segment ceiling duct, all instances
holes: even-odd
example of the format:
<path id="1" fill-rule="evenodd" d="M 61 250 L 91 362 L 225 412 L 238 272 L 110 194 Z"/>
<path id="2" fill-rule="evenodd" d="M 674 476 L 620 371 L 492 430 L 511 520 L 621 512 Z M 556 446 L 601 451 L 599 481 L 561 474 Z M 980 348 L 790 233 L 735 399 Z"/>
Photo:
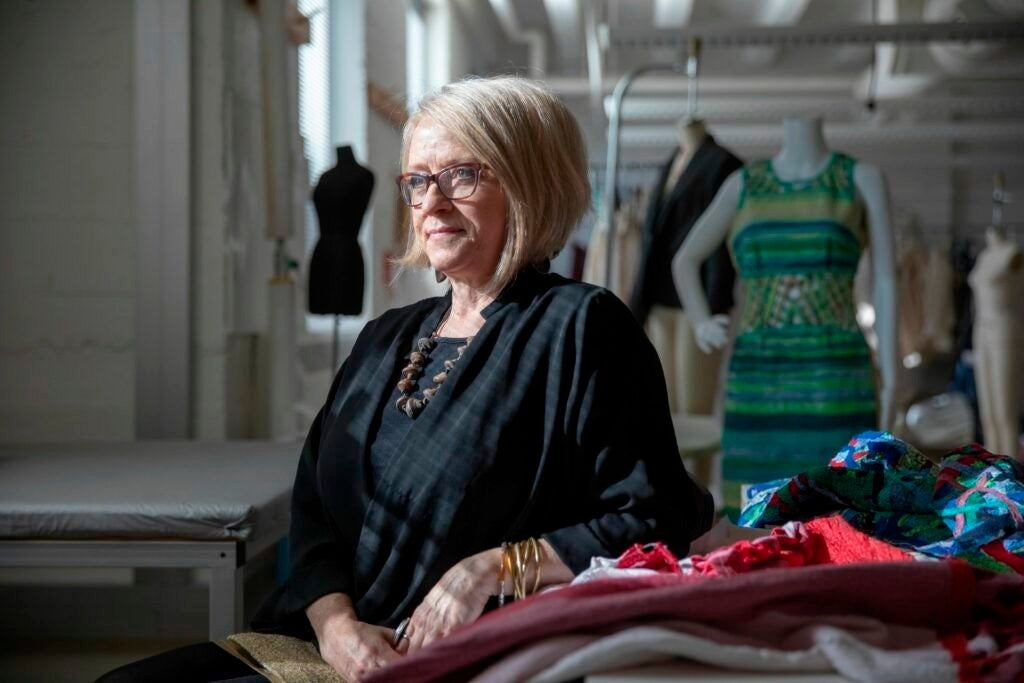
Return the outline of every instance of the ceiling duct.
<path id="1" fill-rule="evenodd" d="M 514 42 L 525 44 L 528 49 L 528 60 L 529 76 L 536 77 L 546 74 L 547 68 L 547 40 L 542 30 L 528 29 L 522 28 L 513 6 L 511 0 L 490 0 L 490 4 L 508 38 Z"/>

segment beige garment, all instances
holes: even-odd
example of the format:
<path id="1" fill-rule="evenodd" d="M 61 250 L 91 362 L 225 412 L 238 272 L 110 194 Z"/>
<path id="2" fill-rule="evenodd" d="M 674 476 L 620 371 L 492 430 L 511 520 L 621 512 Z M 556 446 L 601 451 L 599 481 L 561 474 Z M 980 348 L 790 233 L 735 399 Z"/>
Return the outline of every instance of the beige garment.
<path id="1" fill-rule="evenodd" d="M 605 273 L 605 260 L 608 247 L 609 231 L 606 223 L 602 221 L 594 226 L 585 260 L 582 279 L 586 282 L 607 287 L 623 301 L 628 302 L 630 298 L 633 284 L 639 267 L 642 245 L 642 221 L 640 208 L 643 196 L 635 194 L 632 199 L 621 206 L 615 214 L 614 248 L 611 281 L 606 284 Z"/>
<path id="2" fill-rule="evenodd" d="M 991 244 L 980 253 L 968 280 L 973 292 L 975 311 L 973 338 L 975 361 L 975 375 L 984 444 L 987 449 L 995 453 L 1016 457 L 1018 453 L 1019 423 L 1022 393 L 1020 385 L 1021 365 L 1024 361 L 1022 319 L 1022 301 L 1024 297 L 1024 252 L 1010 242 Z"/>
<path id="3" fill-rule="evenodd" d="M 898 267 L 899 289 L 899 343 L 900 357 L 903 358 L 914 352 L 922 352 L 926 346 L 924 335 L 925 321 L 924 292 L 928 263 L 928 254 L 923 245 L 916 241 L 911 241 L 904 246 L 899 255 Z"/>
<path id="4" fill-rule="evenodd" d="M 699 349 L 687 317 L 682 310 L 654 304 L 644 327 L 661 360 L 668 390 L 672 414 L 708 415 L 713 414 L 718 393 L 723 353 L 718 349 L 707 355 Z"/>
<path id="5" fill-rule="evenodd" d="M 922 335 L 925 340 L 929 351 L 944 354 L 950 353 L 953 348 L 953 330 L 955 323 L 953 300 L 953 272 L 948 247 L 933 246 L 929 249 L 923 296 L 923 326 Z"/>
<path id="6" fill-rule="evenodd" d="M 274 683 L 345 683 L 344 679 L 321 657 L 311 642 L 283 635 L 247 632 L 232 635 L 216 644 L 248 665 Z"/>

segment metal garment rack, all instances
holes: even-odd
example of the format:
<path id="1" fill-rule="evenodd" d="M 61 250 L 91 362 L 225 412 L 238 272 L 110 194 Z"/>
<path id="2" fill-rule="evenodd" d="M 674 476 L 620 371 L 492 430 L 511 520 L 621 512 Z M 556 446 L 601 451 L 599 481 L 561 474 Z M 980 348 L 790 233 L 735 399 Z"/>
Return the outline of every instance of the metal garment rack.
<path id="1" fill-rule="evenodd" d="M 604 211 L 611 231 L 613 227 L 616 200 L 622 104 L 632 84 L 639 76 L 653 72 L 685 73 L 688 77 L 688 107 L 691 117 L 696 111 L 697 69 L 701 47 L 798 46 L 802 47 L 847 44 L 991 41 L 1024 40 L 1024 22 L 960 22 L 876 24 L 833 26 L 750 27 L 743 29 L 725 27 L 684 30 L 660 29 L 639 34 L 621 33 L 610 35 L 609 46 L 621 49 L 644 49 L 688 46 L 689 54 L 686 62 L 644 64 L 630 70 L 620 78 L 613 90 L 609 116 Z M 605 255 L 604 274 L 606 288 L 611 284 L 615 240 L 609 239 Z"/>

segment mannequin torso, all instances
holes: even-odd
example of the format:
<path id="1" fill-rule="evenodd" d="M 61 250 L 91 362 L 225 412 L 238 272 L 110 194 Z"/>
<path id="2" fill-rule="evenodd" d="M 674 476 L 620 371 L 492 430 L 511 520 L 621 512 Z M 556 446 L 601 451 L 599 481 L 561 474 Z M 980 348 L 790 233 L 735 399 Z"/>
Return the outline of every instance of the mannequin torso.
<path id="1" fill-rule="evenodd" d="M 313 201 L 317 212 L 321 234 L 338 234 L 354 239 L 358 236 L 362 221 L 370 200 L 374 184 L 374 176 L 369 170 L 358 164 L 350 146 L 339 146 L 336 150 L 338 163 L 321 175 L 313 192 Z"/>
<path id="2" fill-rule="evenodd" d="M 745 290 L 726 389 L 723 478 L 728 482 L 753 482 L 794 474 L 806 467 L 824 465 L 837 448 L 858 431 L 892 424 L 896 366 L 895 327 L 896 312 L 893 252 L 886 186 L 878 169 L 827 149 L 820 118 L 785 120 L 783 149 L 772 159 L 750 163 L 726 181 L 708 209 L 697 222 L 673 261 L 673 276 L 702 349 L 720 348 L 729 341 L 729 317 L 709 315 L 703 289 L 695 275 L 697 263 L 724 241 L 729 244 Z M 854 318 L 853 277 L 863 248 L 871 245 L 877 333 L 882 380 L 880 413 L 876 417 L 870 352 Z"/>
<path id="3" fill-rule="evenodd" d="M 699 119 L 680 122 L 678 129 L 679 148 L 661 191 L 664 195 L 672 191 L 683 172 L 693 158 L 696 151 L 704 141 L 707 136 L 706 128 L 703 121 Z"/>
<path id="4" fill-rule="evenodd" d="M 1022 359 L 1021 336 L 1022 296 L 1024 292 L 1024 251 L 999 230 L 989 228 L 986 235 L 986 244 L 968 278 L 973 294 L 975 306 L 973 341 L 975 356 L 975 374 L 984 442 L 987 449 L 995 453 L 1018 456 L 1019 415 L 1021 402 L 1020 376 Z"/>
<path id="5" fill-rule="evenodd" d="M 721 354 L 707 355 L 698 350 L 672 277 L 672 257 L 679 249 L 694 223 L 707 208 L 727 176 L 742 166 L 742 161 L 727 149 L 717 144 L 702 120 L 682 119 L 677 126 L 678 146 L 662 168 L 648 203 L 642 231 L 643 244 L 629 301 L 630 308 L 645 328 L 661 359 L 670 397 L 670 405 L 675 413 L 708 414 L 714 410 Z M 732 309 L 735 274 L 727 249 L 723 245 L 700 264 L 699 280 L 706 292 L 710 309 L 717 313 Z"/>
<path id="6" fill-rule="evenodd" d="M 358 315 L 362 312 L 364 284 L 364 263 L 357 237 L 373 191 L 374 179 L 372 172 L 357 163 L 350 146 L 339 146 L 337 150 L 337 163 L 320 176 L 312 196 L 318 219 L 320 234 L 310 262 L 308 290 L 308 310 L 315 314 Z"/>
<path id="7" fill-rule="evenodd" d="M 871 255 L 873 295 L 878 343 L 877 353 L 882 381 L 880 396 L 879 427 L 888 431 L 895 418 L 895 389 L 898 366 L 896 339 L 897 310 L 894 254 L 895 246 L 889 211 L 888 189 L 884 177 L 877 168 L 863 161 L 854 166 L 853 177 L 857 193 L 866 207 Z M 744 189 L 743 169 L 728 176 L 708 208 L 692 228 L 686 240 L 674 257 L 672 267 L 677 290 L 693 326 L 698 345 L 706 352 L 728 344 L 729 316 L 710 314 L 697 272 L 700 263 L 727 239 Z M 783 121 L 783 147 L 770 164 L 781 179 L 793 182 L 810 177 L 828 161 L 831 154 L 824 142 L 821 118 L 790 117 Z"/>
<path id="8" fill-rule="evenodd" d="M 1016 322 L 1020 311 L 1020 298 L 1023 293 L 1020 289 L 1020 279 L 1024 254 L 1021 248 L 999 231 L 990 228 L 986 234 L 986 247 L 981 251 L 968 279 L 973 291 L 976 308 L 975 319 L 1007 324 Z"/>

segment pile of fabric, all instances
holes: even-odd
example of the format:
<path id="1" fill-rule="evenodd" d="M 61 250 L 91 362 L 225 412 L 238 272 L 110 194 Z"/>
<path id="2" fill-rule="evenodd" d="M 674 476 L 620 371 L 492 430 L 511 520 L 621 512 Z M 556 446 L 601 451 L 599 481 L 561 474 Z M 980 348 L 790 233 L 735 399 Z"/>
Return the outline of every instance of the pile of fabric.
<path id="1" fill-rule="evenodd" d="M 908 445 L 884 433 L 864 433 L 852 440 L 825 468 L 759 487 L 742 520 L 760 526 L 780 525 L 761 535 L 678 560 L 663 546 L 634 547 L 617 559 L 599 558 L 569 586 L 537 595 L 489 614 L 426 649 L 402 659 L 369 680 L 436 681 L 569 681 L 591 673 L 680 658 L 747 672 L 837 673 L 855 681 L 1024 681 L 1024 540 L 1022 467 L 974 446 L 961 448 L 934 465 Z"/>
<path id="2" fill-rule="evenodd" d="M 975 443 L 950 452 L 935 464 L 910 445 L 884 432 L 864 432 L 853 438 L 825 467 L 812 469 L 793 477 L 751 487 L 748 504 L 740 515 L 741 526 L 764 527 L 836 513 L 872 537 L 937 558 L 960 558 L 975 566 L 997 571 L 1024 574 L 1024 465 L 1011 458 L 990 453 Z"/>

